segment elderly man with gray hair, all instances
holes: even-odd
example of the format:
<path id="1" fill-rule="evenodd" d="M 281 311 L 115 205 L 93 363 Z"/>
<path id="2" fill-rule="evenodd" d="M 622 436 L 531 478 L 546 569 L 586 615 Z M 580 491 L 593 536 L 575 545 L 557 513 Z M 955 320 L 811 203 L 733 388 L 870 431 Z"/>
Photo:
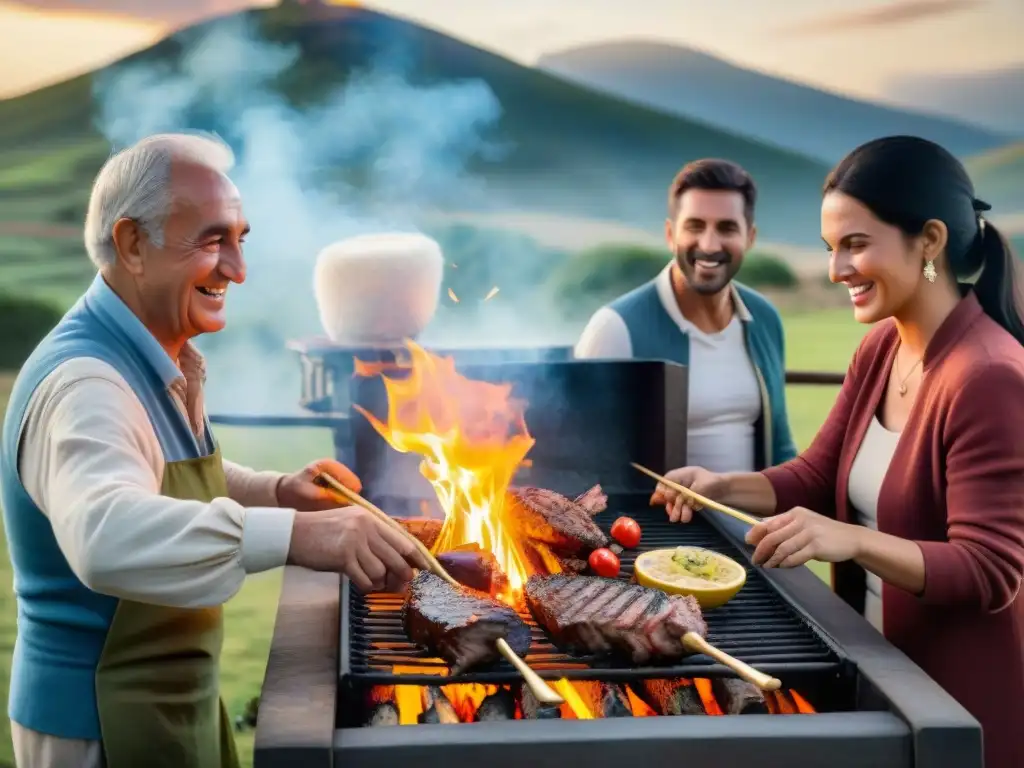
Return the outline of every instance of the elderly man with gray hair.
<path id="1" fill-rule="evenodd" d="M 18 606 L 18 635 L 13 659 L 9 712 L 18 767 L 217 768 L 237 765 L 231 732 L 218 692 L 218 662 L 222 641 L 222 607 L 250 574 L 289 564 L 347 574 L 362 590 L 393 587 L 425 564 L 410 543 L 358 508 L 341 508 L 312 480 L 319 467 L 357 491 L 360 483 L 345 467 L 328 459 L 291 475 L 253 470 L 222 460 L 203 407 L 204 364 L 190 339 L 224 328 L 227 287 L 244 281 L 243 241 L 249 229 L 237 190 L 227 175 L 233 164 L 232 150 L 215 138 L 178 134 L 152 136 L 110 158 L 95 180 L 85 225 L 85 245 L 99 271 L 91 287 L 36 349 L 18 375 L 7 410 L 0 447 L 2 502 Z"/>

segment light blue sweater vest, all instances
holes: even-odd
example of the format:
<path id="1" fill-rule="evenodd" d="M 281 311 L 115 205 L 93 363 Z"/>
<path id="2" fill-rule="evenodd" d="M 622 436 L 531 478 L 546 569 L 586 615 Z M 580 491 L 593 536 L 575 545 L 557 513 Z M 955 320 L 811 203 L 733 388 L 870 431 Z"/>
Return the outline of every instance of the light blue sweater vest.
<path id="1" fill-rule="evenodd" d="M 74 358 L 96 358 L 109 364 L 123 376 L 145 408 L 167 462 L 193 458 L 213 452 L 212 434 L 207 426 L 205 445 L 198 442 L 167 390 L 182 373 L 140 321 L 98 275 L 89 289 L 34 351 L 20 371 L 9 400 L 0 447 L 0 500 L 13 571 L 18 613 L 18 634 L 14 650 L 9 702 L 9 717 L 24 727 L 65 738 L 100 739 L 95 688 L 95 671 L 118 600 L 89 590 L 73 573 L 58 545 L 49 522 L 27 494 L 18 475 L 18 458 L 23 421 L 32 395 L 41 382 L 62 363 Z"/>

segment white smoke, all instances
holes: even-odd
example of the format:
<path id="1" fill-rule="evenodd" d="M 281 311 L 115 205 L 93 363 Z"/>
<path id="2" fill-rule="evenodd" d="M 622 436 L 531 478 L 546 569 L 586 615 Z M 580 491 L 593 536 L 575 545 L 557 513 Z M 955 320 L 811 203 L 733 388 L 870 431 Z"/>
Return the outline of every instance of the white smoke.
<path id="1" fill-rule="evenodd" d="M 253 229 L 246 246 L 248 281 L 230 292 L 228 329 L 198 342 L 209 354 L 211 411 L 254 412 L 278 411 L 293 406 L 300 392 L 298 363 L 282 348 L 281 339 L 321 334 L 311 284 L 316 254 L 329 242 L 358 233 L 385 230 L 416 230 L 416 214 L 423 207 L 474 205 L 487 197 L 485 185 L 465 171 L 470 160 L 497 157 L 504 148 L 486 138 L 501 116 L 501 106 L 488 84 L 477 79 L 415 87 L 388 60 L 351 75 L 342 89 L 299 111 L 273 89 L 274 80 L 293 67 L 300 53 L 298 48 L 268 43 L 256 33 L 250 16 L 241 15 L 205 27 L 203 33 L 180 38 L 185 50 L 178 61 L 141 57 L 111 69 L 95 85 L 99 128 L 117 149 L 155 132 L 212 128 L 234 146 L 239 162 L 233 174 Z M 484 333 L 492 344 L 523 343 L 517 328 L 522 312 L 496 313 Z M 357 188 L 333 182 L 326 193 L 323 178 L 354 168 L 363 176 Z M 478 317 L 471 320 L 476 339 L 483 330 Z"/>

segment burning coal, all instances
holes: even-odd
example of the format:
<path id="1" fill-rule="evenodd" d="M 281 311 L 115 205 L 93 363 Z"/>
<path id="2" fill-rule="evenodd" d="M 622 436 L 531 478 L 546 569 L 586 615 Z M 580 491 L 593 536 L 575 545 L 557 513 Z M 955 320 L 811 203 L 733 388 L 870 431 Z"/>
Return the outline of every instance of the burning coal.
<path id="1" fill-rule="evenodd" d="M 694 679 L 661 679 L 627 683 L 558 680 L 552 684 L 566 701 L 558 708 L 546 708 L 536 702 L 525 687 L 472 684 L 425 686 L 375 686 L 367 693 L 365 726 L 408 725 L 431 723 L 452 724 L 500 720 L 579 719 L 585 720 L 625 717 L 816 714 L 815 708 L 796 690 L 765 692 L 739 680 L 698 678 Z M 410 667 L 406 672 L 414 673 L 422 671 Z"/>

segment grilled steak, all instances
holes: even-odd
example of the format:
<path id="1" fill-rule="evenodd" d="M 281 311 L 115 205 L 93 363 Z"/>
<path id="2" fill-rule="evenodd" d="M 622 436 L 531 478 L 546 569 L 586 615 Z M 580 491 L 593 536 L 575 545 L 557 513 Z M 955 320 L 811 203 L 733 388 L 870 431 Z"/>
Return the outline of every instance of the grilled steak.
<path id="1" fill-rule="evenodd" d="M 406 632 L 412 641 L 433 651 L 450 664 L 452 674 L 459 674 L 469 668 L 495 660 L 499 655 L 495 643 L 502 637 L 518 655 L 523 656 L 528 652 L 530 643 L 530 629 L 514 610 L 486 594 L 463 587 L 455 587 L 434 574 L 422 570 L 410 583 L 403 611 L 403 623 Z"/>
<path id="2" fill-rule="evenodd" d="M 472 589 L 495 596 L 501 593 L 508 585 L 508 579 L 501 569 L 493 553 L 482 550 L 478 545 L 472 544 L 437 555 L 437 559 L 448 573 L 458 582 Z"/>
<path id="3" fill-rule="evenodd" d="M 608 497 L 603 491 L 600 485 L 595 485 L 575 499 L 575 503 L 581 506 L 592 516 L 596 516 L 607 509 L 607 505 Z"/>
<path id="4" fill-rule="evenodd" d="M 395 518 L 398 523 L 428 548 L 431 549 L 437 540 L 443 525 L 443 521 L 431 518 Z"/>
<path id="5" fill-rule="evenodd" d="M 513 504 L 511 517 L 520 534 L 526 538 L 546 544 L 563 556 L 570 556 L 607 546 L 608 538 L 592 519 L 589 511 L 578 503 L 550 490 L 531 487 L 512 489 L 509 496 Z"/>
<path id="6" fill-rule="evenodd" d="M 526 602 L 537 623 L 547 631 L 556 645 L 570 651 L 596 653 L 616 651 L 628 654 L 636 664 L 653 658 L 673 660 L 689 654 L 681 640 L 688 631 L 706 637 L 707 628 L 696 599 L 691 596 L 667 595 L 663 592 L 616 579 L 577 575 L 557 574 L 550 576 L 532 576 L 526 584 Z"/>

